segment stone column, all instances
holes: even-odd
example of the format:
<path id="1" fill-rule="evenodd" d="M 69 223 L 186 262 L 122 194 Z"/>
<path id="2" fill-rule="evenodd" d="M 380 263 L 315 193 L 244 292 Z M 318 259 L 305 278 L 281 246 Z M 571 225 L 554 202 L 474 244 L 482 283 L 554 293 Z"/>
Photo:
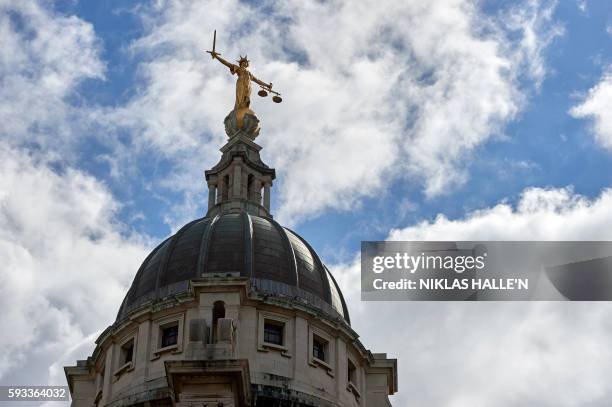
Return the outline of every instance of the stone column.
<path id="1" fill-rule="evenodd" d="M 264 206 L 269 212 L 270 210 L 270 191 L 271 183 L 268 181 L 267 180 L 264 184 Z"/>
<path id="2" fill-rule="evenodd" d="M 116 345 L 111 345 L 108 349 L 105 357 L 104 376 L 103 388 L 101 404 L 99 405 L 104 405 L 112 399 L 112 386 L 114 375 L 114 370 L 116 367 L 113 362 L 114 362 L 115 351 Z"/>
<path id="3" fill-rule="evenodd" d="M 223 198 L 224 194 L 227 194 L 227 191 L 224 190 L 225 186 L 224 187 L 225 182 L 224 181 L 224 177 L 220 178 L 217 185 L 217 199 L 216 203 L 221 203 L 225 200 Z"/>
<path id="4" fill-rule="evenodd" d="M 216 185 L 214 184 L 209 184 L 208 207 L 208 209 L 211 209 L 216 203 Z"/>

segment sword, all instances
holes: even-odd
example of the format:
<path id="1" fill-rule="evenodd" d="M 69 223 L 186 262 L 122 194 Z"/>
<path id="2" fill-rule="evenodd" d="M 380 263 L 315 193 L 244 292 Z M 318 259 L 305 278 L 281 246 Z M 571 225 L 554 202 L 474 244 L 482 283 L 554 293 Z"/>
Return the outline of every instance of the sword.
<path id="1" fill-rule="evenodd" d="M 216 40 L 216 30 L 214 30 L 213 45 L 212 51 L 206 51 L 206 52 L 211 54 L 212 58 L 214 59 L 216 55 L 222 55 L 215 52 Z"/>

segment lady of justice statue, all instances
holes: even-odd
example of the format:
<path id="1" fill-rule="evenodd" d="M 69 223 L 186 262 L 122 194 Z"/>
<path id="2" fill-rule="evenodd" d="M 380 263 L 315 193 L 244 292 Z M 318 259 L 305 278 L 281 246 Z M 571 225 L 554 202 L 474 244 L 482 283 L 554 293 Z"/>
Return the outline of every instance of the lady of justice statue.
<path id="1" fill-rule="evenodd" d="M 263 88 L 257 93 L 264 98 L 268 92 L 275 94 L 273 101 L 279 104 L 282 100 L 279 93 L 272 90 L 272 83 L 266 83 L 255 77 L 248 69 L 249 65 L 249 61 L 246 56 L 242 57 L 237 61 L 238 65 L 229 62 L 221 57 L 219 53 L 215 51 L 216 39 L 216 30 L 214 34 L 212 51 L 205 51 L 211 54 L 212 58 L 217 60 L 224 65 L 228 67 L 231 73 L 238 76 L 236 84 L 236 96 L 234 109 L 233 113 L 235 114 L 236 122 L 238 129 L 243 128 L 244 117 L 247 113 L 255 116 L 254 112 L 250 109 L 251 81 L 255 82 Z"/>

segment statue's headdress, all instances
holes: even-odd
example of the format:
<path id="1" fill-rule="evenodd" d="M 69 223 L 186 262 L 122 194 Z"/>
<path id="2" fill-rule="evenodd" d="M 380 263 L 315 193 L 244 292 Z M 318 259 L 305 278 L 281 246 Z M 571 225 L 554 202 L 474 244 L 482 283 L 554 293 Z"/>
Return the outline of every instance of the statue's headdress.
<path id="1" fill-rule="evenodd" d="M 249 63 L 250 61 L 247 59 L 247 55 L 243 56 L 245 57 L 241 56 L 240 55 L 240 59 L 237 61 L 239 64 L 243 62 Z"/>

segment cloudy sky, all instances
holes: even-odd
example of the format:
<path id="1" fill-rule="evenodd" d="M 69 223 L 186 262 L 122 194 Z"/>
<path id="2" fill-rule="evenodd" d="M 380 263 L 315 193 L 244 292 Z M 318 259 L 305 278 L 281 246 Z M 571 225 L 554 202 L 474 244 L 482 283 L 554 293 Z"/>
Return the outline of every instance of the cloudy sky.
<path id="1" fill-rule="evenodd" d="M 253 73 L 283 93 L 283 104 L 257 99 L 252 104 L 262 122 L 263 158 L 278 171 L 272 199 L 274 217 L 306 237 L 332 269 L 347 295 L 354 325 L 367 348 L 399 358 L 399 393 L 392 398 L 395 406 L 604 406 L 612 397 L 612 305 L 590 303 L 360 303 L 357 254 L 361 240 L 402 239 L 612 240 L 612 4 L 605 0 L 525 1 L 486 0 L 392 1 L 154 1 L 0 0 L 0 327 L 0 384 L 63 384 L 62 366 L 87 357 L 98 334 L 112 321 L 137 268 L 152 247 L 188 221 L 205 214 L 207 198 L 201 172 L 216 163 L 224 140 L 223 119 L 233 105 L 233 77 L 203 51 L 211 46 L 213 29 L 217 30 L 217 49 L 229 59 L 248 53 Z"/>

